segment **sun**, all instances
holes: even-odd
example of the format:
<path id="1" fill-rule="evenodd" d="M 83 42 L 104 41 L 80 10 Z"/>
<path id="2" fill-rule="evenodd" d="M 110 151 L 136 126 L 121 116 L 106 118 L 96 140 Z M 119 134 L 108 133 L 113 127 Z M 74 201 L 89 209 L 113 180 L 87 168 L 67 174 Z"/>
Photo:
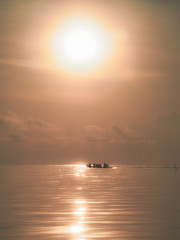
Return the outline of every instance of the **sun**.
<path id="1" fill-rule="evenodd" d="M 57 64 L 63 68 L 70 71 L 82 72 L 96 68 L 103 63 L 107 59 L 110 52 L 111 48 L 110 38 L 107 32 L 100 24 L 90 19 L 80 18 L 75 18 L 64 22 L 59 28 L 57 28 L 52 37 L 51 46 L 54 58 Z"/>

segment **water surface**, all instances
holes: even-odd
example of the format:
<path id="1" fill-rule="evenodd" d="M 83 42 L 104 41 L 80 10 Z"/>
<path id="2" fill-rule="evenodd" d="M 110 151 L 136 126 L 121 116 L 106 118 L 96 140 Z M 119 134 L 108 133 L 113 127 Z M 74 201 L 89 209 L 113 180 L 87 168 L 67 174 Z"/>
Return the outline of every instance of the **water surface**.
<path id="1" fill-rule="evenodd" d="M 136 168 L 128 166 L 112 168 L 113 169 L 90 169 L 79 166 L 59 166 L 4 166 L 0 167 L 0 239 L 5 240 L 52 240 L 56 239 L 69 240 L 88 240 L 92 239 L 125 240 L 178 240 L 180 235 L 180 169 L 176 170 L 169 168 Z"/>

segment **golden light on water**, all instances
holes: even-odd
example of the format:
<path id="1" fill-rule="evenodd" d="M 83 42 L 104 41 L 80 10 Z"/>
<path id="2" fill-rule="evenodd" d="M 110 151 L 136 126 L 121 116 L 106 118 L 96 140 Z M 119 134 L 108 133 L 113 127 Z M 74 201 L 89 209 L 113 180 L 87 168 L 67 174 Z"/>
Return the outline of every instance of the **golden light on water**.
<path id="1" fill-rule="evenodd" d="M 83 215 L 86 209 L 84 208 L 78 208 L 80 209 L 76 209 L 78 210 L 74 212 L 74 214 L 79 215 Z"/>
<path id="2" fill-rule="evenodd" d="M 82 200 L 78 200 L 76 201 L 75 202 L 75 203 L 82 204 L 86 202 L 87 201 Z"/>
<path id="3" fill-rule="evenodd" d="M 74 165 L 76 166 L 74 170 L 75 170 L 75 171 L 74 175 L 79 177 L 82 176 L 80 177 L 85 177 L 86 166 L 84 165 Z"/>
<path id="4" fill-rule="evenodd" d="M 68 229 L 68 232 L 71 233 L 75 234 L 75 235 L 79 234 L 78 235 L 85 231 L 86 229 L 83 225 L 84 221 L 82 220 L 84 220 L 84 216 L 83 215 L 85 214 L 86 208 L 84 207 L 79 207 L 74 213 L 74 214 L 79 216 L 78 218 L 77 225 L 70 226 Z M 75 200 L 75 204 L 77 205 L 81 205 L 81 206 L 87 202 L 83 200 Z"/>
<path id="5" fill-rule="evenodd" d="M 84 227 L 80 226 L 76 225 L 78 226 L 73 226 L 69 228 L 68 232 L 75 233 L 80 233 L 84 231 Z"/>

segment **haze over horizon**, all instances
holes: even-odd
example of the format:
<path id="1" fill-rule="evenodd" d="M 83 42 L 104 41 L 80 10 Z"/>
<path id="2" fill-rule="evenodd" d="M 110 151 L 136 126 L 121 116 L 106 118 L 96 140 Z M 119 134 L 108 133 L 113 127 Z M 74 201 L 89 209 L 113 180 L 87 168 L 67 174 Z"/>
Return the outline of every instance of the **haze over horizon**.
<path id="1" fill-rule="evenodd" d="M 1 20 L 0 91 L 0 164 L 55 164 L 104 161 L 114 164 L 173 164 L 180 165 L 180 66 L 179 54 L 180 50 L 180 18 L 179 14 L 180 2 L 175 0 L 153 1 L 141 0 L 113 1 L 91 1 L 35 0 L 28 1 L 18 0 L 2 0 L 0 4 Z M 76 40 L 74 32 L 79 34 L 80 38 L 78 50 L 83 46 L 83 51 L 79 54 L 71 41 L 66 47 L 67 38 Z M 62 32 L 64 35 L 66 51 L 62 53 L 61 46 L 52 47 L 55 38 L 59 44 Z M 87 25 L 78 24 L 73 26 L 74 19 L 80 19 L 86 18 Z M 86 36 L 81 33 L 83 28 L 89 29 Z M 93 34 L 91 41 L 87 40 Z M 82 45 L 85 41 L 89 45 Z M 71 50 L 69 54 L 69 45 Z"/>

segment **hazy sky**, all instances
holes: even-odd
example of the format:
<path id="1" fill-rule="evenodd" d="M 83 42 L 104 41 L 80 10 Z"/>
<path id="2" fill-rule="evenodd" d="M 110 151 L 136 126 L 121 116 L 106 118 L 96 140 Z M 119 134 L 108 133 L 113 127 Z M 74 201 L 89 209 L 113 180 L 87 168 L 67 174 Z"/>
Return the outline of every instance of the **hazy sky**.
<path id="1" fill-rule="evenodd" d="M 0 80 L 0 163 L 5 164 L 34 163 L 74 163 L 96 161 L 125 164 L 155 164 L 180 163 L 180 60 L 179 56 L 180 48 L 180 2 L 173 0 L 82 1 L 40 0 L 0 0 L 1 25 Z M 94 21 L 102 24 L 107 31 L 107 35 L 114 41 L 112 54 L 99 68 L 82 74 L 73 72 L 72 68 L 66 69 L 54 62 L 53 54 L 50 44 L 53 33 L 63 22 L 73 15 L 85 15 Z"/>

